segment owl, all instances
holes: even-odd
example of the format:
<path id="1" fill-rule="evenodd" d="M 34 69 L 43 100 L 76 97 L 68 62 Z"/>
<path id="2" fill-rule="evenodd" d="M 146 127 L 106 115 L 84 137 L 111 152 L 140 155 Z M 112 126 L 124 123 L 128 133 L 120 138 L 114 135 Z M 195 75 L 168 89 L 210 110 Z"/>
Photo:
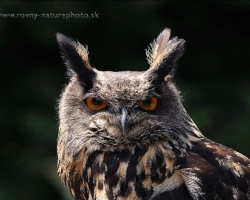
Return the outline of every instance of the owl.
<path id="1" fill-rule="evenodd" d="M 227 147 L 206 138 L 200 131 L 188 114 L 182 104 L 182 100 L 173 80 L 178 60 L 183 53 L 185 40 L 174 37 L 170 39 L 170 29 L 166 28 L 159 35 L 149 46 L 146 51 L 146 55 L 149 68 L 145 71 L 123 71 L 119 72 L 105 71 L 100 71 L 90 66 L 88 48 L 58 32 L 56 35 L 62 54 L 63 59 L 70 75 L 70 80 L 64 89 L 60 98 L 58 111 L 59 119 L 59 130 L 57 147 L 58 161 L 58 173 L 63 183 L 67 185 L 74 199 L 79 200 L 198 200 L 213 200 L 250 199 L 250 160 L 243 155 Z"/>

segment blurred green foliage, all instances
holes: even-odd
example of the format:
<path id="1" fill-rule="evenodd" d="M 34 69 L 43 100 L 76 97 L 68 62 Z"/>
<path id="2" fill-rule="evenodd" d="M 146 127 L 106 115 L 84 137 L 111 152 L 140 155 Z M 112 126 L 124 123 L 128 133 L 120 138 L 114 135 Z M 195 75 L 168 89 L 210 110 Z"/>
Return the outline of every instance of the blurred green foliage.
<path id="1" fill-rule="evenodd" d="M 68 81 L 65 74 L 65 68 L 60 57 L 58 46 L 55 39 L 55 33 L 60 32 L 78 40 L 83 44 L 88 44 L 90 53 L 91 65 L 101 70 L 144 70 L 148 68 L 145 58 L 144 48 L 166 27 L 171 27 L 173 36 L 184 38 L 187 42 L 186 51 L 179 63 L 180 68 L 175 78 L 176 84 L 182 92 L 185 107 L 204 135 L 216 141 L 231 147 L 250 157 L 249 143 L 250 139 L 250 53 L 249 49 L 250 43 L 249 15 L 250 9 L 250 2 L 187 2 L 133 1 L 94 2 L 86 1 L 26 2 L 6 1 L 0 3 L 0 13 L 11 13 L 15 14 L 34 13 L 39 14 L 48 13 L 97 13 L 98 17 L 90 19 L 84 18 L 72 18 L 68 19 L 58 18 L 13 18 L 0 16 L 0 87 L 1 91 L 0 106 L 0 125 L 1 129 L 0 152 L 0 199 L 6 200 L 25 199 L 43 200 L 48 199 L 71 199 L 66 188 L 61 185 L 56 173 L 56 156 L 57 124 L 56 106 L 62 87 Z"/>

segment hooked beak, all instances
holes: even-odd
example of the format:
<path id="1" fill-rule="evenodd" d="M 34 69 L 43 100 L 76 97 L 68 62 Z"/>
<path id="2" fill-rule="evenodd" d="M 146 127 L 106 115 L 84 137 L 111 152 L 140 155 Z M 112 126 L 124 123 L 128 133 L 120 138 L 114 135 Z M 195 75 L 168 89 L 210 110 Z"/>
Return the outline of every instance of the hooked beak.
<path id="1" fill-rule="evenodd" d="M 124 106 L 121 110 L 121 125 L 124 136 L 125 135 L 128 133 L 129 128 L 128 117 L 128 113 L 126 108 Z"/>

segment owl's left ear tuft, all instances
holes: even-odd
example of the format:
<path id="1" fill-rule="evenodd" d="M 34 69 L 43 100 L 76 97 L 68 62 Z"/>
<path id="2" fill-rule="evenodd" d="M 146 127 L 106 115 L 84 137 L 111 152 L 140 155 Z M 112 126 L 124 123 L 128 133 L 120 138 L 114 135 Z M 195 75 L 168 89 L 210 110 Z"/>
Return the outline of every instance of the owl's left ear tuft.
<path id="1" fill-rule="evenodd" d="M 70 38 L 65 36 L 64 35 L 60 33 L 56 33 L 56 35 L 57 41 L 61 50 L 62 56 L 63 59 L 67 67 L 70 74 L 76 74 L 83 83 L 87 86 L 91 87 L 95 73 L 90 65 L 88 55 L 87 46 L 86 48 L 78 42 L 76 42 Z"/>
<path id="2" fill-rule="evenodd" d="M 150 66 L 149 70 L 147 70 L 151 73 L 155 74 L 155 78 L 156 77 L 160 80 L 167 80 L 167 79 L 172 77 L 174 74 L 176 70 L 176 65 L 178 60 L 183 53 L 184 49 L 185 41 L 184 39 L 179 39 L 175 37 L 169 40 L 171 30 L 167 28 L 160 33 L 160 34 L 157 38 L 157 39 L 152 42 L 149 47 L 146 51 L 147 60 Z"/>

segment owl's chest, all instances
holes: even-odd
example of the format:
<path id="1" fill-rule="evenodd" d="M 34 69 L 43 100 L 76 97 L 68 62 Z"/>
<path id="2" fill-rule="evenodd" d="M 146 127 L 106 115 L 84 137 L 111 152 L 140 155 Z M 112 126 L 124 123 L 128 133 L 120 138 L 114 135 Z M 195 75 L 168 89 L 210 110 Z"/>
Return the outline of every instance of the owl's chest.
<path id="1" fill-rule="evenodd" d="M 145 148 L 135 147 L 109 152 L 98 151 L 88 156 L 84 157 L 84 162 L 79 181 L 79 191 L 74 190 L 75 196 L 79 195 L 87 199 L 149 199 L 156 191 L 161 193 L 159 185 L 166 183 L 164 181 L 172 175 L 175 159 L 171 150 L 164 148 L 164 146 L 160 144 L 154 144 Z"/>

